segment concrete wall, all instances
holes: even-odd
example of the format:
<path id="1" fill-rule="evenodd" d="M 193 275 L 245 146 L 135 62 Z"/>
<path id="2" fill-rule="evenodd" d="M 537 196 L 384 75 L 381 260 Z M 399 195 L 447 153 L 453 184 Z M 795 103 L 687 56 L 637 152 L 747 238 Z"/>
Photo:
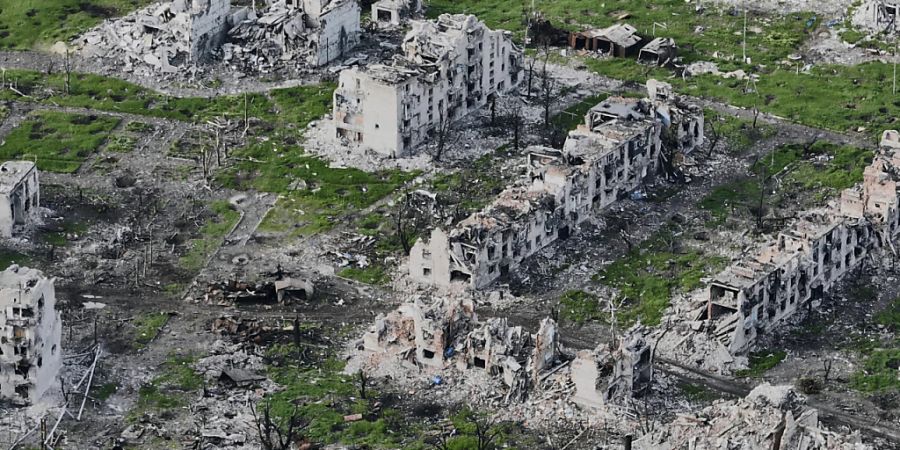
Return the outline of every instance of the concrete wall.
<path id="1" fill-rule="evenodd" d="M 401 94 L 407 91 L 406 87 L 412 85 L 412 80 L 399 84 L 389 84 L 372 78 L 366 73 L 357 68 L 341 71 L 338 87 L 334 94 L 334 121 L 338 138 L 345 139 L 352 144 L 364 144 L 372 150 L 382 154 L 394 155 L 395 149 L 402 148 L 403 142 L 399 129 L 403 110 L 401 102 Z"/>
<path id="2" fill-rule="evenodd" d="M 360 6 L 355 0 L 345 0 L 338 3 L 319 16 L 317 21 L 318 27 L 316 40 L 317 44 L 317 51 L 314 56 L 315 60 L 309 62 L 316 66 L 321 66 L 342 58 L 359 43 L 361 31 L 360 26 Z"/>
<path id="3" fill-rule="evenodd" d="M 40 200 L 39 178 L 37 169 L 31 163 L 27 163 L 31 165 L 31 169 L 18 180 L 10 180 L 8 193 L 0 195 L 0 237 L 11 237 L 15 226 L 26 224 L 39 206 Z M 14 164 L 26 164 L 18 161 Z M 0 173 L 0 178 L 4 177 L 3 173 Z"/>
<path id="4" fill-rule="evenodd" d="M 229 27 L 227 20 L 231 10 L 230 0 L 191 0 L 192 4 L 189 15 L 191 59 L 195 61 L 204 61 L 223 44 Z"/>

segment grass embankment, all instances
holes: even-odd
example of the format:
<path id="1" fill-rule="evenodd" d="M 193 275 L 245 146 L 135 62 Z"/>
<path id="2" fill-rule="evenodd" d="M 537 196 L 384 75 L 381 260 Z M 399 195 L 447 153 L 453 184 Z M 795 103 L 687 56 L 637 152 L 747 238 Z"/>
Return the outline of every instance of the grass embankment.
<path id="1" fill-rule="evenodd" d="M 7 135 L 0 149 L 0 160 L 35 160 L 39 170 L 63 173 L 75 173 L 91 154 L 99 149 L 108 139 L 112 130 L 118 125 L 119 120 L 111 117 L 91 115 L 81 115 L 47 111 L 35 113 Z"/>
<path id="2" fill-rule="evenodd" d="M 48 47 L 58 41 L 66 41 L 95 26 L 105 19 L 125 14 L 136 8 L 149 4 L 153 0 L 0 0 L 0 49 L 25 50 Z"/>

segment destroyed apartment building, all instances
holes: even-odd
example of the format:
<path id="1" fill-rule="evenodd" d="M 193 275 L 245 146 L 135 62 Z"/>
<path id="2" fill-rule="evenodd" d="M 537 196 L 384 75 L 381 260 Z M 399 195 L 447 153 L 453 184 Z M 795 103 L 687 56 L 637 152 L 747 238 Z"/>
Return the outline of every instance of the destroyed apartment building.
<path id="1" fill-rule="evenodd" d="M 860 265 L 868 255 L 880 248 L 891 248 L 900 228 L 900 220 L 897 185 L 900 178 L 900 135 L 895 131 L 886 131 L 883 136 L 881 147 L 873 162 L 865 169 L 863 184 L 844 190 L 839 202 L 827 207 L 802 214 L 796 223 L 753 256 L 736 263 L 716 276 L 709 286 L 706 304 L 692 320 L 706 320 L 712 335 L 733 355 L 745 354 L 751 350 L 759 337 L 777 328 L 782 323 L 800 318 L 807 309 L 813 306 L 849 272 Z"/>
<path id="2" fill-rule="evenodd" d="M 337 138 L 357 146 L 391 157 L 400 157 L 412 154 L 414 149 L 443 127 L 481 108 L 493 98 L 515 89 L 522 80 L 523 56 L 507 31 L 489 29 L 473 15 L 443 15 L 433 21 L 413 21 L 402 45 L 403 54 L 395 56 L 391 64 L 349 68 L 341 72 L 338 86 L 334 94 L 333 117 Z"/>
<path id="3" fill-rule="evenodd" d="M 506 189 L 487 207 L 463 220 L 448 232 L 438 228 L 433 230 L 429 240 L 420 239 L 411 250 L 408 264 L 409 276 L 420 284 L 446 288 L 457 282 L 476 289 L 484 288 L 517 267 L 527 258 L 558 239 L 565 239 L 575 232 L 580 224 L 639 186 L 647 177 L 656 174 L 663 145 L 661 134 L 664 127 L 679 130 L 678 150 L 688 152 L 703 143 L 703 114 L 698 108 L 683 109 L 658 100 L 672 94 L 666 83 L 650 82 L 653 99 L 609 98 L 591 109 L 578 129 L 571 132 L 561 150 L 534 146 L 528 149 L 528 173 Z"/>
<path id="4" fill-rule="evenodd" d="M 507 399 L 523 399 L 529 386 L 542 373 L 562 363 L 556 323 L 550 319 L 543 320 L 537 333 L 532 335 L 519 326 L 509 326 L 505 318 L 492 318 L 485 322 L 479 322 L 472 299 L 440 298 L 428 303 L 419 300 L 401 305 L 397 310 L 377 318 L 374 326 L 363 337 L 364 348 L 370 355 L 395 357 L 421 368 L 441 369 L 454 367 L 458 370 L 479 369 L 501 378 L 510 390 Z"/>
<path id="5" fill-rule="evenodd" d="M 423 4 L 422 0 L 378 0 L 372 4 L 372 13 L 371 22 L 382 28 L 388 28 L 400 26 L 405 19 L 412 18 L 422 14 L 423 10 Z"/>
<path id="6" fill-rule="evenodd" d="M 29 161 L 9 161 L 0 165 L 0 237 L 12 237 L 16 227 L 26 225 L 39 206 L 40 192 L 39 194 L 38 172 L 34 163 Z"/>
<path id="7" fill-rule="evenodd" d="M 0 399 L 22 405 L 33 404 L 54 384 L 61 365 L 61 317 L 55 306 L 55 293 L 53 280 L 47 278 L 38 270 L 12 265 L 0 274 L 0 356 Z"/>
<path id="8" fill-rule="evenodd" d="M 192 66 L 221 57 L 228 64 L 246 72 L 270 72 L 281 66 L 320 66 L 342 57 L 358 43 L 360 31 L 360 8 L 355 0 L 277 0 L 258 12 L 248 7 L 232 8 L 230 0 L 175 0 L 170 2 L 158 3 L 118 19 L 108 21 L 79 38 L 76 43 L 85 57 L 109 58 L 121 61 L 126 71 L 145 73 L 178 73 L 179 67 Z"/>

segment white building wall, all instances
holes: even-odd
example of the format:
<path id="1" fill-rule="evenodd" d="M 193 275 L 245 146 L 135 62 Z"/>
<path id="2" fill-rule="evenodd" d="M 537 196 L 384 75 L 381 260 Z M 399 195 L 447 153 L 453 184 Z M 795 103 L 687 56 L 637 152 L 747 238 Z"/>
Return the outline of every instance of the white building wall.
<path id="1" fill-rule="evenodd" d="M 0 295 L 0 387 L 0 398 L 20 404 L 33 404 L 54 384 L 62 364 L 61 353 L 61 317 L 56 308 L 55 292 L 52 280 L 45 277 L 38 271 L 13 265 L 1 274 L 3 285 Z M 22 367 L 28 367 L 26 372 Z"/>
<path id="2" fill-rule="evenodd" d="M 359 42 L 361 30 L 360 25 L 360 7 L 356 1 L 343 1 L 327 11 L 318 18 L 319 29 L 318 34 L 318 50 L 311 63 L 317 66 L 321 66 L 346 56 L 347 52 L 354 48 Z"/>

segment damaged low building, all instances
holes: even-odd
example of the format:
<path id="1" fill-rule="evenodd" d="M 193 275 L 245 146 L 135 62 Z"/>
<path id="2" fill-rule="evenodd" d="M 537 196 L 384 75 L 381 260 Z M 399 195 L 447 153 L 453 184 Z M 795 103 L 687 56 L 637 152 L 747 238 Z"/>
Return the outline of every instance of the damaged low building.
<path id="1" fill-rule="evenodd" d="M 423 4 L 421 0 L 378 0 L 372 4 L 372 13 L 371 22 L 382 28 L 388 28 L 400 26 L 404 20 L 413 17 L 420 15 L 423 11 Z"/>
<path id="2" fill-rule="evenodd" d="M 422 284 L 446 288 L 457 282 L 476 289 L 483 288 L 517 267 L 527 258 L 558 239 L 566 239 L 597 210 L 605 208 L 629 192 L 639 187 L 646 178 L 657 173 L 663 144 L 661 133 L 664 128 L 681 129 L 686 122 L 690 130 L 673 150 L 688 151 L 702 144 L 702 111 L 684 110 L 658 100 L 668 94 L 664 83 L 653 83 L 654 99 L 609 98 L 587 112 L 585 123 L 570 133 L 562 150 L 540 147 L 528 148 L 528 173 L 506 189 L 487 208 L 473 214 L 448 231 L 433 229 L 429 240 L 421 239 L 411 249 L 408 266 L 410 278 Z"/>
<path id="3" fill-rule="evenodd" d="M 501 378 L 510 389 L 508 399 L 523 399 L 529 384 L 542 373 L 560 364 L 560 346 L 555 322 L 549 318 L 543 320 L 537 333 L 532 335 L 519 326 L 510 326 L 505 318 L 494 318 L 480 323 L 474 310 L 474 303 L 467 299 L 443 298 L 427 302 L 419 300 L 399 306 L 397 310 L 377 318 L 375 324 L 363 338 L 364 350 L 374 354 L 390 354 L 424 368 L 442 369 L 452 367 L 460 370 L 479 369 Z"/>
<path id="4" fill-rule="evenodd" d="M 639 35 L 636 28 L 628 24 L 616 24 L 609 27 L 578 32 L 571 32 L 569 38 L 569 47 L 576 50 L 596 51 L 609 54 L 613 56 L 624 57 L 637 55 L 642 39 Z"/>
<path id="5" fill-rule="evenodd" d="M 864 170 L 864 182 L 860 185 L 843 191 L 839 204 L 834 203 L 825 208 L 805 213 L 789 230 L 781 233 L 775 241 L 766 245 L 754 256 L 731 266 L 717 276 L 709 286 L 707 306 L 697 319 L 707 320 L 711 332 L 731 354 L 744 354 L 751 349 L 759 336 L 773 330 L 781 323 L 796 319 L 827 292 L 849 272 L 861 264 L 870 253 L 880 248 L 892 248 L 900 226 L 897 185 L 900 162 L 900 136 L 893 130 L 884 133 L 881 148 L 873 162 Z"/>
<path id="6" fill-rule="evenodd" d="M 16 227 L 27 224 L 29 220 L 35 213 L 39 205 L 40 198 L 38 176 L 38 172 L 34 163 L 29 161 L 9 161 L 0 165 L 0 237 L 11 237 Z"/>
<path id="7" fill-rule="evenodd" d="M 61 335 L 61 317 L 55 306 L 56 302 L 53 280 L 47 278 L 38 270 L 12 265 L 0 274 L 0 345 L 0 398 L 21 405 L 35 404 L 54 383 L 62 364 Z"/>
<path id="8" fill-rule="evenodd" d="M 334 94 L 333 118 L 338 139 L 387 156 L 399 157 L 412 154 L 414 149 L 443 127 L 479 109 L 496 97 L 516 88 L 522 79 L 523 61 L 522 53 L 513 42 L 509 32 L 489 29 L 473 15 L 444 15 L 433 21 L 411 21 L 412 28 L 405 37 L 402 46 L 403 54 L 396 56 L 391 64 L 349 68 L 341 72 L 338 86 Z"/>

